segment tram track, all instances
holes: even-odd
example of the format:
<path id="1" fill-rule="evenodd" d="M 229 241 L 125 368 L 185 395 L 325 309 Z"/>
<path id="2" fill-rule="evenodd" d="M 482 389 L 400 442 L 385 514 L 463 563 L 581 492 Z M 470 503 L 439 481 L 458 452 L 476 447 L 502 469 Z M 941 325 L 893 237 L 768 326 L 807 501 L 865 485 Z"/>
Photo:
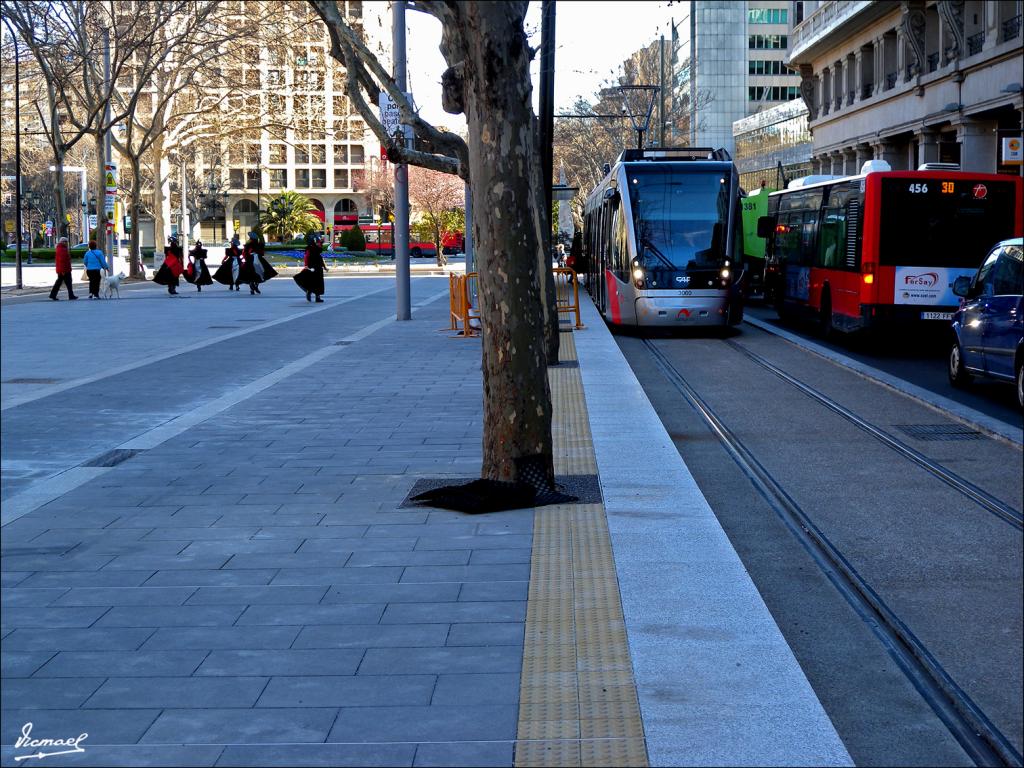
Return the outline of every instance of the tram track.
<path id="1" fill-rule="evenodd" d="M 771 473 L 723 422 L 711 407 L 683 377 L 664 353 L 648 338 L 642 341 L 658 369 L 677 392 L 691 405 L 722 444 L 729 455 L 844 599 L 870 628 L 888 654 L 975 764 L 981 766 L 1022 766 L 1021 755 L 906 624 L 894 612 Z M 1015 528 L 1021 529 L 1021 517 L 1019 512 L 847 410 L 826 396 L 734 342 L 726 341 L 729 345 L 830 410 L 847 419 Z"/>

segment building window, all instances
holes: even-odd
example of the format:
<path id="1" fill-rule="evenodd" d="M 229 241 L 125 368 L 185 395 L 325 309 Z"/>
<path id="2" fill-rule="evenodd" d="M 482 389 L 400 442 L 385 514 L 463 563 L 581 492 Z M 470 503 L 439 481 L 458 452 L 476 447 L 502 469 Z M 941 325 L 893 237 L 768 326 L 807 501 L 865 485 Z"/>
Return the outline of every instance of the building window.
<path id="1" fill-rule="evenodd" d="M 760 8 L 758 9 L 748 9 L 748 22 L 752 24 L 788 24 L 788 10 L 775 8 Z"/>
<path id="2" fill-rule="evenodd" d="M 326 169 L 320 168 L 318 169 L 314 168 L 311 173 L 311 187 L 314 188 L 321 189 L 326 188 Z"/>
<path id="3" fill-rule="evenodd" d="M 232 189 L 240 189 L 243 187 L 244 179 L 244 170 L 233 168 L 229 170 L 229 184 Z"/>
<path id="4" fill-rule="evenodd" d="M 337 168 L 334 171 L 334 187 L 338 189 L 345 189 L 349 188 L 349 173 L 347 169 Z"/>
<path id="5" fill-rule="evenodd" d="M 296 169 L 295 173 L 296 175 L 296 188 L 310 188 L 310 174 L 309 169 Z"/>
<path id="6" fill-rule="evenodd" d="M 364 163 L 364 148 L 360 145 L 354 145 L 350 147 L 350 164 L 357 165 Z"/>
<path id="7" fill-rule="evenodd" d="M 336 144 L 334 147 L 334 165 L 348 165 L 348 145 Z"/>
<path id="8" fill-rule="evenodd" d="M 748 89 L 748 101 L 784 101 L 793 100 L 799 97 L 799 87 L 795 86 L 750 86 Z"/>
<path id="9" fill-rule="evenodd" d="M 750 35 L 748 38 L 748 48 L 753 49 L 786 49 L 788 46 L 788 35 Z"/>
<path id="10" fill-rule="evenodd" d="M 270 169 L 270 188 L 275 189 L 283 189 L 287 188 L 287 173 L 286 169 Z"/>
<path id="11" fill-rule="evenodd" d="M 267 72 L 266 82 L 268 87 L 279 87 L 284 85 L 284 78 L 282 70 L 278 69 L 268 69 Z"/>
<path id="12" fill-rule="evenodd" d="M 297 145 L 294 147 L 295 157 L 295 164 L 308 164 L 310 161 L 309 149 L 308 145 Z"/>
<path id="13" fill-rule="evenodd" d="M 287 159 L 286 146 L 282 143 L 271 143 L 269 146 L 269 162 L 272 164 L 287 164 Z"/>
<path id="14" fill-rule="evenodd" d="M 314 164 L 322 164 L 326 163 L 326 152 L 324 144 L 311 144 L 310 151 L 311 162 Z"/>
<path id="15" fill-rule="evenodd" d="M 246 179 L 246 189 L 259 189 L 261 186 L 261 172 L 256 169 L 247 169 L 245 173 Z"/>
<path id="16" fill-rule="evenodd" d="M 748 63 L 748 74 L 755 75 L 795 75 L 797 74 L 784 65 L 781 60 L 750 60 Z"/>

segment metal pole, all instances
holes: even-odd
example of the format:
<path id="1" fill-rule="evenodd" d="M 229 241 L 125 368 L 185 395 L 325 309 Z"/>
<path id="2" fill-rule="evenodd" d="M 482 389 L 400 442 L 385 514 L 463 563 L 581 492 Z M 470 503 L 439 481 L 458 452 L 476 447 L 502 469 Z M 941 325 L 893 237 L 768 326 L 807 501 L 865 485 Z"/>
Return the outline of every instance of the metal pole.
<path id="1" fill-rule="evenodd" d="M 183 252 L 187 252 L 191 225 L 187 204 L 187 189 L 186 164 L 184 153 L 179 153 L 181 165 L 181 196 L 180 201 L 181 225 L 179 235 L 179 244 L 182 248 Z M 140 241 L 140 251 L 141 249 L 141 239 Z"/>
<path id="2" fill-rule="evenodd" d="M 113 217 L 105 222 L 106 233 L 105 238 L 108 263 L 111 275 L 115 273 L 115 260 L 117 244 L 116 237 L 116 224 Z M 104 124 L 106 128 L 104 135 L 104 158 L 107 165 L 112 164 L 112 146 L 110 133 L 112 129 L 111 122 L 111 110 L 110 101 L 108 97 L 104 111 Z M 104 60 L 104 93 L 111 94 L 110 77 L 110 44 L 109 29 L 103 28 Z M 106 213 L 106 189 L 104 195 Z M 101 183 L 105 184 L 105 179 L 101 179 Z"/>
<path id="3" fill-rule="evenodd" d="M 545 224 L 543 245 L 546 259 L 550 261 L 552 193 L 553 159 L 553 125 L 555 30 L 555 0 L 542 0 L 542 14 L 539 110 L 539 142 L 544 200 L 543 220 Z"/>
<path id="4" fill-rule="evenodd" d="M 465 216 L 464 248 L 465 256 L 465 270 L 467 274 L 474 271 L 473 236 L 472 235 L 473 220 L 472 207 L 472 197 L 470 184 L 466 183 L 464 186 Z"/>
<path id="5" fill-rule="evenodd" d="M 397 300 L 396 319 L 400 321 L 411 320 L 409 240 L 409 210 L 408 167 L 404 164 L 396 164 L 395 169 L 395 218 L 393 230 L 395 234 L 396 276 L 396 296 Z M 404 93 L 407 88 L 405 20 L 405 0 L 394 0 L 392 4 L 393 18 L 393 40 L 394 76 L 397 87 Z"/>
<path id="6" fill-rule="evenodd" d="M 20 137 L 21 133 L 20 114 L 20 71 L 18 43 L 17 36 L 9 26 L 14 45 L 15 73 L 15 168 L 16 185 L 15 193 L 16 199 L 16 228 L 17 232 L 15 240 L 16 262 L 16 288 L 23 289 L 21 244 L 23 227 L 22 214 L 22 183 L 20 153 Z"/>
<path id="7" fill-rule="evenodd" d="M 665 147 L 665 51 L 664 53 L 665 38 L 663 33 L 660 38 L 659 50 L 660 56 L 659 76 L 660 80 L 659 98 L 659 146 Z"/>

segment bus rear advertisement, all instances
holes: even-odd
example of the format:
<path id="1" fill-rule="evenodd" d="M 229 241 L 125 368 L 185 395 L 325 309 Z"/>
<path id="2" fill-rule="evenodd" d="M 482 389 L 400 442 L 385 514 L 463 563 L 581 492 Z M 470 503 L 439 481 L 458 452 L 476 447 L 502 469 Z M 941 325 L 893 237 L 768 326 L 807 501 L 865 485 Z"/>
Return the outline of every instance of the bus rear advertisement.
<path id="1" fill-rule="evenodd" d="M 960 302 L 951 289 L 956 277 L 973 275 L 994 242 L 1022 234 L 1022 180 L 1018 177 L 950 171 L 870 171 L 864 174 L 779 191 L 770 195 L 768 215 L 758 221 L 758 234 L 768 237 L 765 273 L 766 298 L 774 303 L 780 314 L 813 313 L 823 332 L 838 331 L 850 332 L 891 323 L 949 321 Z"/>

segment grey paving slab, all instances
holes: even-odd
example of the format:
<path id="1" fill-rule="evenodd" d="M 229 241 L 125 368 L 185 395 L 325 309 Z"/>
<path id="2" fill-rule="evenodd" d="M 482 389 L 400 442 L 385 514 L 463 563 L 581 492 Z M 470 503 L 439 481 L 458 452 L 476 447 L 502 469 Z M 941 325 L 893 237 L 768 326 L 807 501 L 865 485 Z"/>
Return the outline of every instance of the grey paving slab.
<path id="1" fill-rule="evenodd" d="M 341 551 L 337 553 L 310 553 L 268 554 L 232 555 L 223 568 L 227 569 L 277 568 L 284 569 L 307 568 L 340 568 L 344 565 L 351 553 L 350 551 Z"/>
<path id="2" fill-rule="evenodd" d="M 164 606 L 152 607 L 136 606 L 111 608 L 97 623 L 98 627 L 207 627 L 230 626 L 242 615 L 244 607 L 240 605 L 231 606 L 212 605 L 208 606 Z"/>
<path id="3" fill-rule="evenodd" d="M 370 538 L 314 538 L 306 540 L 298 550 L 298 554 L 313 553 L 369 552 L 378 551 L 411 551 L 416 544 L 417 538 L 407 536 L 406 537 Z"/>
<path id="4" fill-rule="evenodd" d="M 0 573 L 0 585 L 4 588 L 14 587 L 19 585 L 27 579 L 33 573 L 29 571 L 4 571 Z"/>
<path id="5" fill-rule="evenodd" d="M 467 647 L 439 647 L 369 648 L 359 669 L 359 675 L 424 673 L 437 674 L 520 672 L 523 648 L 520 646 Z"/>
<path id="6" fill-rule="evenodd" d="M 463 741 L 452 743 L 434 743 L 418 744 L 416 752 L 414 766 L 425 768 L 510 768 L 514 765 L 513 741 L 499 741 L 469 742 Z"/>
<path id="7" fill-rule="evenodd" d="M 121 677 L 162 676 L 179 677 L 191 675 L 206 658 L 206 651 L 61 651 L 55 655 L 35 673 L 35 677 L 60 678 L 71 678 L 80 676 L 95 677 Z"/>
<path id="8" fill-rule="evenodd" d="M 450 646 L 522 646 L 525 629 L 525 623 L 474 623 L 452 624 L 446 644 Z"/>
<path id="9" fill-rule="evenodd" d="M 268 677 L 275 676 L 310 676 L 317 675 L 334 676 L 355 674 L 364 654 L 363 648 L 352 649 L 280 650 L 215 650 L 209 653 L 194 674 L 198 675 L 223 676 L 254 675 Z"/>
<path id="10" fill-rule="evenodd" d="M 190 512 L 179 516 L 173 515 L 168 512 L 156 511 L 152 508 L 147 508 L 145 514 L 123 515 L 110 525 L 112 529 L 130 529 L 179 528 L 186 529 L 207 527 L 212 525 L 222 518 L 222 513 L 216 509 L 206 509 L 200 512 Z M 177 507 L 170 510 L 175 512 Z"/>
<path id="11" fill-rule="evenodd" d="M 329 676 L 317 675 L 297 677 L 273 677 L 258 700 L 257 707 L 354 707 L 377 706 L 416 706 L 430 704 L 436 678 L 432 675 Z"/>
<path id="12" fill-rule="evenodd" d="M 194 709 L 244 707 L 252 707 L 267 684 L 267 678 L 259 677 L 118 677 L 107 679 L 85 703 L 83 707 L 102 709 L 131 708 Z"/>
<path id="13" fill-rule="evenodd" d="M 508 739 L 515 739 L 518 706 L 489 705 L 467 707 L 453 706 L 345 708 L 340 711 L 329 737 L 331 741 L 363 742 L 416 741 L 444 741 L 449 742 Z"/>
<path id="14" fill-rule="evenodd" d="M 249 606 L 237 621 L 237 626 L 260 625 L 305 626 L 340 624 L 371 624 L 379 621 L 384 610 L 385 605 L 336 603 L 315 605 L 261 605 Z"/>
<path id="15" fill-rule="evenodd" d="M 70 680 L 31 678 L 13 678 L 4 681 L 0 695 L 3 709 L 64 709 L 80 707 L 103 683 L 103 678 L 78 677 Z"/>
<path id="16" fill-rule="evenodd" d="M 324 767 L 346 766 L 353 768 L 377 768 L 381 766 L 403 767 L 412 765 L 417 745 L 392 743 L 378 744 L 329 744 L 245 746 L 230 745 L 225 748 L 216 766 L 275 767 L 291 768 L 295 766 Z"/>
<path id="17" fill-rule="evenodd" d="M 484 581 L 523 581 L 529 579 L 530 568 L 528 563 L 522 564 L 450 566 L 416 566 L 406 567 L 401 577 L 401 582 L 461 582 Z"/>
<path id="18" fill-rule="evenodd" d="M 319 603 L 326 593 L 328 588 L 324 586 L 217 586 L 197 588 L 187 601 L 188 605 L 298 605 Z M 369 600 L 364 602 L 374 602 Z"/>
<path id="19" fill-rule="evenodd" d="M 106 555 L 72 555 L 64 556 L 60 554 L 6 554 L 2 559 L 2 570 L 23 571 L 97 571 L 111 561 L 114 557 Z"/>
<path id="20" fill-rule="evenodd" d="M 147 587 L 76 587 L 65 590 L 52 604 L 60 606 L 180 606 L 196 591 L 196 587 Z"/>
<path id="21" fill-rule="evenodd" d="M 262 527 L 253 535 L 254 539 L 291 538 L 297 537 L 305 539 L 320 538 L 340 538 L 344 539 L 362 537 L 370 526 L 366 525 L 336 526 L 281 526 L 267 525 Z"/>
<path id="22" fill-rule="evenodd" d="M 499 534 L 467 536 L 455 536 L 433 537 L 428 534 L 419 538 L 415 546 L 416 550 L 457 549 L 479 550 L 490 549 L 505 549 L 528 548 L 532 546 L 532 534 L 510 534 Z"/>
<path id="23" fill-rule="evenodd" d="M 426 535 L 440 536 L 455 535 L 473 535 L 476 531 L 477 523 L 454 523 L 432 524 L 425 523 L 418 525 L 379 524 L 369 526 L 365 534 L 368 537 L 411 537 L 416 538 Z"/>
<path id="24" fill-rule="evenodd" d="M 282 539 L 247 540 L 221 539 L 191 542 L 182 550 L 182 554 L 224 554 L 228 555 L 239 554 L 280 553 L 293 553 L 297 551 L 302 543 L 302 539 Z"/>
<path id="25" fill-rule="evenodd" d="M 222 527 L 206 526 L 208 527 L 184 528 L 175 528 L 155 527 L 142 536 L 143 540 L 165 540 L 209 541 L 214 539 L 243 540 L 251 538 L 259 530 L 258 526 Z"/>
<path id="26" fill-rule="evenodd" d="M 0 652 L 0 678 L 29 677 L 55 655 L 53 652 L 12 651 L 4 650 Z"/>
<path id="27" fill-rule="evenodd" d="M 89 627 L 96 623 L 109 609 L 105 607 L 43 607 L 39 608 L 25 607 L 12 607 L 3 612 L 2 625 L 6 627 L 50 627 L 56 629 L 60 628 Z"/>
<path id="28" fill-rule="evenodd" d="M 458 600 L 462 602 L 469 601 L 524 601 L 528 598 L 529 582 L 517 582 L 503 581 L 501 582 L 470 582 L 463 584 L 460 590 Z"/>
<path id="29" fill-rule="evenodd" d="M 354 568 L 282 568 L 270 583 L 276 585 L 314 585 L 379 584 L 396 583 L 406 569 L 400 567 L 373 566 Z"/>
<path id="30" fill-rule="evenodd" d="M 360 625 L 304 627 L 292 646 L 297 649 L 308 648 L 421 648 L 429 646 L 443 646 L 447 638 L 449 626 L 445 624 L 423 624 L 406 626 Z M 406 671 L 410 673 L 418 673 L 427 671 L 407 666 Z M 385 674 L 378 665 L 370 674 Z"/>
<path id="31" fill-rule="evenodd" d="M 71 571 L 37 572 L 20 582 L 18 586 L 36 588 L 61 587 L 135 587 L 140 585 L 153 575 L 153 570 L 143 570 L 141 571 Z"/>
<path id="32" fill-rule="evenodd" d="M 190 569 L 218 569 L 226 563 L 230 556 L 225 554 L 203 554 L 191 555 L 183 554 L 179 555 L 120 555 L 115 557 L 105 566 L 105 570 L 140 570 L 144 568 L 155 570 Z"/>
<path id="33" fill-rule="evenodd" d="M 204 649 L 209 650 L 220 649 L 253 650 L 282 648 L 289 648 L 299 632 L 300 627 L 223 627 L 193 628 L 183 627 L 181 628 L 160 628 L 145 642 L 144 649 L 150 650 Z"/>
<path id="34" fill-rule="evenodd" d="M 6 609 L 33 607 L 43 607 L 54 604 L 55 601 L 69 590 L 65 587 L 27 589 L 7 588 L 0 590 L 0 603 Z"/>
<path id="35" fill-rule="evenodd" d="M 434 705 L 455 706 L 498 704 L 518 705 L 519 701 L 520 683 L 520 673 L 439 674 L 430 703 Z"/>
<path id="36" fill-rule="evenodd" d="M 142 743 L 153 744 L 207 743 L 224 744 L 272 744 L 314 742 L 324 742 L 336 718 L 337 710 L 332 708 L 248 709 L 209 709 L 164 710 L 141 739 Z"/>
<path id="37" fill-rule="evenodd" d="M 411 603 L 388 605 L 380 620 L 381 624 L 400 624 L 433 623 L 510 622 L 525 621 L 526 609 L 526 601 L 469 601 L 465 602 L 421 603 Z"/>
<path id="38" fill-rule="evenodd" d="M 133 650 L 139 648 L 155 631 L 151 628 L 102 628 L 64 629 L 59 632 L 48 629 L 36 629 L 22 628 L 15 630 L 4 639 L 4 650 L 55 650 Z"/>
<path id="39" fill-rule="evenodd" d="M 448 583 L 446 584 L 384 584 L 338 585 L 331 586 L 323 598 L 323 603 L 369 603 L 446 602 L 458 599 L 461 585 Z"/>
<path id="40" fill-rule="evenodd" d="M 153 573 L 146 582 L 145 586 L 170 586 L 179 585 L 200 587 L 205 586 L 235 586 L 266 585 L 278 574 L 278 569 L 253 569 L 251 570 L 169 570 Z"/>
<path id="41" fill-rule="evenodd" d="M 346 563 L 346 567 L 359 567 L 392 565 L 411 566 L 434 565 L 467 565 L 470 558 L 470 552 L 463 550 L 437 551 L 392 551 L 358 552 L 353 553 Z"/>
<path id="42" fill-rule="evenodd" d="M 81 754 L 70 755 L 53 758 L 47 758 L 46 765 L 68 766 L 94 766 L 98 768 L 133 768 L 137 766 L 146 766 L 150 768 L 178 768 L 182 766 L 199 767 L 215 765 L 225 749 L 220 745 L 190 745 L 158 746 L 131 744 L 114 746 L 110 745 L 95 745 L 85 741 L 81 745 L 85 752 Z M 13 758 L 14 754 L 24 754 L 24 750 L 19 751 L 4 749 L 5 759 L 9 750 Z M 4 760 L 3 765 L 13 764 Z"/>
<path id="43" fill-rule="evenodd" d="M 469 565 L 530 564 L 532 549 L 522 548 L 512 549 L 494 549 L 472 550 L 469 561 Z"/>
<path id="44" fill-rule="evenodd" d="M 66 738 L 70 735 L 76 736 L 84 732 L 89 734 L 89 740 L 83 743 L 83 747 L 88 747 L 90 741 L 94 744 L 134 744 L 157 719 L 160 710 L 152 709 L 144 710 L 26 709 L 20 708 L 4 709 L 0 735 L 3 745 L 13 745 L 21 733 L 23 725 L 28 722 L 33 723 L 32 736 L 40 738 Z"/>

